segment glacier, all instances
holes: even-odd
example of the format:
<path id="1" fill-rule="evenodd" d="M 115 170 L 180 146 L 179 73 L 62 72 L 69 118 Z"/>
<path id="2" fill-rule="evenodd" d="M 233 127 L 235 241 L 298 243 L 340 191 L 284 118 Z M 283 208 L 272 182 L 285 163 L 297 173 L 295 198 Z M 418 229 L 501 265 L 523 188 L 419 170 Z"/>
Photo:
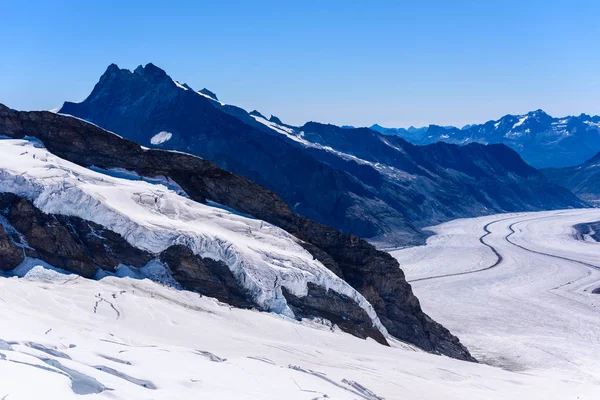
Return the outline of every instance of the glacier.
<path id="1" fill-rule="evenodd" d="M 38 140 L 1 139 L 0 144 L 0 191 L 12 193 L 30 199 L 42 212 L 75 216 L 97 223 L 120 234 L 134 247 L 158 254 L 172 245 L 185 245 L 197 255 L 225 263 L 241 285 L 250 292 L 253 300 L 261 309 L 293 317 L 294 315 L 282 293 L 282 286 L 297 297 L 307 295 L 309 282 L 350 297 L 369 315 L 375 328 L 387 337 L 387 333 L 370 303 L 354 289 L 324 266 L 299 244 L 299 240 L 283 230 L 263 221 L 245 217 L 211 205 L 196 203 L 161 184 L 160 177 L 152 182 L 115 177 L 115 170 L 106 174 L 99 170 L 88 169 L 62 159 L 48 152 Z"/>

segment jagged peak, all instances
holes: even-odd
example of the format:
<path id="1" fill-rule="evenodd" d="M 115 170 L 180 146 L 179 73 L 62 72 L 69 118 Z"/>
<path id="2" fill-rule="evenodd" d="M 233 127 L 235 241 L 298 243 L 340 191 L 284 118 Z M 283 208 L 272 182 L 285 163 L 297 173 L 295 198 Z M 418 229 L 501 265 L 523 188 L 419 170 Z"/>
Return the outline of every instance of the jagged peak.
<path id="1" fill-rule="evenodd" d="M 581 113 L 577 118 L 586 120 L 590 120 L 592 118 L 589 114 L 583 113 Z"/>
<path id="2" fill-rule="evenodd" d="M 114 63 L 111 63 L 107 68 L 106 72 L 115 72 L 120 71 L 120 69 L 118 65 Z"/>
<path id="3" fill-rule="evenodd" d="M 208 88 L 204 88 L 200 90 L 197 92 L 205 95 L 216 101 L 219 101 L 217 95 L 213 92 L 207 89 Z"/>
<path id="4" fill-rule="evenodd" d="M 134 70 L 134 74 L 142 76 L 143 75 L 144 67 L 141 65 L 140 65 Z"/>
<path id="5" fill-rule="evenodd" d="M 137 66 L 133 71 L 133 72 L 127 69 L 120 68 L 117 64 L 111 63 L 108 67 L 103 77 L 110 76 L 108 77 L 113 77 L 119 74 L 136 75 L 147 79 L 155 82 L 167 79 L 169 77 L 166 72 L 162 69 L 151 63 L 147 63 L 145 66 L 141 65 Z"/>
<path id="6" fill-rule="evenodd" d="M 273 115 L 272 114 L 268 121 L 275 123 L 279 125 L 284 125 L 282 121 L 277 117 Z"/>
<path id="7" fill-rule="evenodd" d="M 149 63 L 139 71 L 141 71 L 141 76 L 152 79 L 153 80 L 158 80 L 163 79 L 168 77 L 167 73 L 162 69 L 151 63 Z"/>
<path id="8" fill-rule="evenodd" d="M 258 117 L 262 118 L 266 120 L 267 118 L 258 111 L 256 110 L 254 110 L 250 112 L 249 115 Z"/>
<path id="9" fill-rule="evenodd" d="M 538 110 L 531 111 L 527 113 L 527 116 L 536 117 L 536 118 L 545 117 L 551 117 L 546 112 L 541 109 L 536 109 Z"/>

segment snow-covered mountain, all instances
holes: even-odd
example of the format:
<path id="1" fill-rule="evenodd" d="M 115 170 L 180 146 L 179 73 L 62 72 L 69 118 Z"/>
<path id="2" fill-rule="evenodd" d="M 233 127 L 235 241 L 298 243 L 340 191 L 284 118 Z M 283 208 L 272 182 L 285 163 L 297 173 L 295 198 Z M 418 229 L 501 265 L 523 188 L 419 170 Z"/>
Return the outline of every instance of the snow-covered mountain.
<path id="1" fill-rule="evenodd" d="M 382 243 L 400 245 L 423 242 L 425 235 L 419 228 L 455 218 L 481 215 L 496 212 L 578 207 L 585 205 L 569 192 L 548 182 L 543 175 L 523 162 L 516 153 L 503 145 L 485 146 L 477 144 L 458 146 L 441 143 L 429 146 L 415 146 L 396 136 L 387 136 L 365 128 L 339 127 L 310 122 L 301 127 L 293 127 L 272 116 L 268 119 L 258 111 L 247 112 L 241 108 L 223 103 L 210 91 L 195 92 L 189 85 L 176 82 L 156 66 L 149 64 L 131 71 L 110 65 L 88 98 L 80 104 L 66 102 L 60 112 L 82 118 L 144 145 L 188 152 L 212 161 L 232 172 L 242 175 L 279 194 L 296 213 L 341 230 Z"/>
<path id="2" fill-rule="evenodd" d="M 428 144 L 440 141 L 462 145 L 475 142 L 480 143 L 502 143 L 517 151 L 526 162 L 538 168 L 543 167 L 562 167 L 580 164 L 600 151 L 600 116 L 592 116 L 584 114 L 559 118 L 555 118 L 540 110 L 536 110 L 523 115 L 506 115 L 497 120 L 492 120 L 483 124 L 467 125 L 461 129 L 454 127 L 443 127 L 435 125 L 418 129 L 386 128 L 375 125 L 370 128 L 388 135 L 397 135 L 415 144 Z"/>
<path id="3" fill-rule="evenodd" d="M 431 352 L 473 361 L 469 353 L 451 333 L 424 314 L 396 262 L 389 254 L 378 251 L 365 241 L 293 214 L 278 196 L 246 179 L 232 174 L 203 159 L 183 153 L 145 148 L 79 119 L 46 112 L 17 112 L 0 105 L 0 159 L 0 203 L 1 207 L 0 256 L 2 269 L 16 274 L 33 260 L 89 278 L 110 275 L 149 276 L 220 300 L 235 306 L 273 312 L 288 317 L 324 318 L 345 331 L 361 338 L 371 338 L 385 345 L 391 335 Z"/>
<path id="4" fill-rule="evenodd" d="M 371 305 L 357 292 L 304 249 L 296 238 L 283 230 L 263 221 L 235 214 L 217 206 L 198 203 L 179 195 L 161 184 L 154 184 L 141 180 L 130 180 L 82 167 L 54 156 L 34 141 L 0 139 L 0 192 L 14 194 L 31 202 L 32 204 L 16 199 L 7 200 L 10 212 L 21 207 L 35 207 L 44 214 L 73 216 L 94 223 L 121 236 L 135 248 L 165 259 L 164 254 L 172 245 L 186 247 L 195 255 L 227 265 L 239 285 L 239 293 L 247 293 L 247 301 L 261 309 L 293 317 L 293 313 L 283 294 L 284 290 L 296 297 L 307 297 L 310 285 L 326 288 L 340 296 L 352 299 L 372 321 L 372 327 L 387 335 Z M 16 225 L 6 225 L 5 230 L 23 233 L 29 230 L 17 229 L 25 222 L 11 216 Z M 81 274 L 88 277 L 93 273 L 106 274 L 91 267 L 89 272 L 82 270 Z M 50 259 L 61 251 L 57 248 L 55 254 L 49 254 Z M 96 230 L 89 234 L 103 235 Z M 22 241 L 21 246 L 27 246 L 28 241 Z M 72 260 L 66 259 L 66 268 Z"/>

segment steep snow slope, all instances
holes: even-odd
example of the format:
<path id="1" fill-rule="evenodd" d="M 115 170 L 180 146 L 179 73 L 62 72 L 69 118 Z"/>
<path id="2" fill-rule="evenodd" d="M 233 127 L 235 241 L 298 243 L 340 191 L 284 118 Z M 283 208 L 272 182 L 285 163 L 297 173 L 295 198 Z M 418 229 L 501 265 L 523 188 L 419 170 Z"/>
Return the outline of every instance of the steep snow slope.
<path id="1" fill-rule="evenodd" d="M 428 245 L 394 252 L 420 300 L 424 310 L 456 332 L 479 360 L 513 370 L 590 382 L 600 386 L 600 295 L 591 293 L 600 286 L 600 245 L 596 242 L 578 240 L 573 224 L 600 220 L 600 209 L 532 213 L 508 214 L 452 221 L 433 228 L 436 234 L 428 239 Z"/>
<path id="2" fill-rule="evenodd" d="M 289 399 L 293 400 L 330 399 L 365 400 L 422 399 L 568 399 L 591 400 L 596 398 L 598 386 L 517 373 L 420 352 L 399 343 L 387 348 L 369 340 L 361 340 L 325 326 L 291 321 L 276 315 L 227 307 L 193 293 L 171 289 L 146 280 L 107 278 L 97 281 L 72 276 L 62 276 L 45 271 L 46 280 L 33 279 L 41 272 L 34 269 L 29 275 L 30 279 L 0 278 L 0 320 L 5 321 L 0 328 L 0 397 L 9 400 L 47 399 L 51 400 L 88 399 L 141 400 L 202 399 Z"/>
<path id="3" fill-rule="evenodd" d="M 352 298 L 364 309 L 381 332 L 386 333 L 371 305 L 349 285 L 312 257 L 292 235 L 268 223 L 234 214 L 220 208 L 194 202 L 160 185 L 138 180 L 121 179 L 82 167 L 54 156 L 36 141 L 0 139 L 0 191 L 13 193 L 31 199 L 40 210 L 50 214 L 73 215 L 99 224 L 120 234 L 133 246 L 157 254 L 175 244 L 186 245 L 197 255 L 224 262 L 252 296 L 254 301 L 264 309 L 293 316 L 282 293 L 282 286 L 298 297 L 306 296 L 309 281 Z"/>

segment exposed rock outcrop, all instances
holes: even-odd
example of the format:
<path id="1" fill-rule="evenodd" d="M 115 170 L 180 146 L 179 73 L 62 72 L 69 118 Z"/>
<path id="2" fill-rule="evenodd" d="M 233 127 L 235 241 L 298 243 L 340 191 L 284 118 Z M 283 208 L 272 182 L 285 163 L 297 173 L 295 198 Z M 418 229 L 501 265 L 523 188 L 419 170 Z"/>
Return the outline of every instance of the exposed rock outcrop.
<path id="1" fill-rule="evenodd" d="M 15 268 L 24 260 L 25 256 L 24 249 L 18 243 L 19 238 L 8 234 L 4 226 L 0 224 L 0 270 L 7 271 Z"/>
<path id="2" fill-rule="evenodd" d="M 583 223 L 574 225 L 574 226 L 578 240 L 585 240 L 586 236 L 589 236 L 593 240 L 600 243 L 600 221 L 595 221 L 597 222 Z"/>
<path id="3" fill-rule="evenodd" d="M 45 214 L 37 208 L 27 199 L 8 193 L 0 193 L 0 207 L 3 211 L 3 215 L 13 230 L 12 235 L 4 237 L 0 235 L 1 249 L 17 245 L 21 253 L 19 264 L 25 256 L 43 260 L 54 266 L 88 278 L 94 277 L 99 268 L 113 272 L 119 264 L 141 267 L 154 258 L 151 254 L 135 248 L 127 243 L 121 236 L 90 221 L 85 221 L 77 217 Z M 18 259 L 2 256 L 3 264 L 12 265 L 12 268 L 2 268 L 6 270 L 14 268 Z"/>
<path id="4" fill-rule="evenodd" d="M 310 316 L 318 315 L 330 321 L 335 324 L 343 330 L 353 329 L 356 336 L 363 338 L 371 337 L 382 344 L 388 344 L 385 338 L 377 329 L 373 328 L 370 318 L 365 311 L 347 297 L 330 289 L 328 290 L 311 283 L 308 283 L 308 295 L 304 297 L 296 297 L 283 287 L 283 294 L 297 317 Z"/>
<path id="5" fill-rule="evenodd" d="M 250 301 L 251 297 L 239 284 L 230 270 L 223 262 L 197 256 L 189 248 L 179 245 L 173 245 L 160 254 L 160 260 L 164 263 L 169 266 L 174 278 L 186 289 L 195 291 L 219 299 L 219 300 L 240 308 L 251 308 L 257 306 Z"/>

